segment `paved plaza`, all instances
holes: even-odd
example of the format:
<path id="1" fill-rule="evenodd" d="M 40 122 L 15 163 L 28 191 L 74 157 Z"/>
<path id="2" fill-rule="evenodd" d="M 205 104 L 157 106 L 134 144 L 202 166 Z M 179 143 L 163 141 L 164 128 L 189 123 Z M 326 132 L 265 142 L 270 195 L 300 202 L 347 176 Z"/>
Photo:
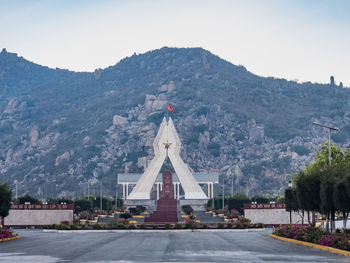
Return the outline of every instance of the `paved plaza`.
<path id="1" fill-rule="evenodd" d="M 273 239 L 267 235 L 272 231 L 268 230 L 261 232 L 227 232 L 223 231 L 211 232 L 162 232 L 156 233 L 152 232 L 128 233 L 46 233 L 39 230 L 18 230 L 21 239 L 0 244 L 0 262 L 88 262 L 299 262 L 350 262 L 350 258 L 311 248 L 288 243 Z"/>

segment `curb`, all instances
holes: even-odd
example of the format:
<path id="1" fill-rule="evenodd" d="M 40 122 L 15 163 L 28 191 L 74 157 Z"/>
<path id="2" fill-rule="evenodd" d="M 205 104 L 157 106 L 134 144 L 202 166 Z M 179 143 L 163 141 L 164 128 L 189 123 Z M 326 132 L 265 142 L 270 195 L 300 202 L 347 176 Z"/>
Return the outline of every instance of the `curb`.
<path id="1" fill-rule="evenodd" d="M 165 233 L 163 232 L 170 233 L 174 233 L 195 232 L 260 232 L 265 231 L 265 228 L 259 228 L 257 229 L 194 229 L 196 230 L 188 229 L 181 229 L 183 230 L 178 229 L 162 230 L 151 230 L 153 229 L 147 230 L 119 230 L 115 229 L 105 230 L 65 230 L 47 229 L 43 229 L 43 232 L 50 233 Z"/>
<path id="2" fill-rule="evenodd" d="M 17 236 L 12 237 L 8 238 L 0 239 L 0 242 L 4 242 L 12 240 L 18 239 L 21 237 L 17 235 Z"/>
<path id="3" fill-rule="evenodd" d="M 315 248 L 320 250 L 327 251 L 345 256 L 350 256 L 350 251 L 347 251 L 330 247 L 303 241 L 296 240 L 288 238 L 278 236 L 273 234 L 269 234 L 270 237 L 273 238 L 283 241 L 291 243 L 303 245 L 309 247 Z"/>

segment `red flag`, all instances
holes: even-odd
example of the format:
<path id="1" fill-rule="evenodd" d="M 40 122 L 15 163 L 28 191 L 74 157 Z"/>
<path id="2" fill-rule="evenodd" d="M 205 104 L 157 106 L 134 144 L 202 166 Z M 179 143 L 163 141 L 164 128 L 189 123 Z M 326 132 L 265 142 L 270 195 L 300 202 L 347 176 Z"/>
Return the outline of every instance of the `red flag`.
<path id="1" fill-rule="evenodd" d="M 170 111 L 174 112 L 176 114 L 175 110 L 168 104 L 167 105 L 167 110 Z"/>

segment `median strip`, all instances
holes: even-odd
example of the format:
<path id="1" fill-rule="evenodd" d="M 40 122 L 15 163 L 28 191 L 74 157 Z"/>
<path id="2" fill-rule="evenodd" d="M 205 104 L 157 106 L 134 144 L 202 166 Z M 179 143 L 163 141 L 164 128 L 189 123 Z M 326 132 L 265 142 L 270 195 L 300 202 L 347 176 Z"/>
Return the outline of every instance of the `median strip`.
<path id="1" fill-rule="evenodd" d="M 13 236 L 15 237 L 11 237 L 0 239 L 0 242 L 4 242 L 16 239 L 19 239 L 21 237 L 19 236 Z"/>
<path id="2" fill-rule="evenodd" d="M 288 238 L 278 236 L 273 234 L 269 234 L 270 237 L 283 241 L 291 243 L 298 244 L 314 248 L 321 250 L 327 251 L 338 254 L 346 256 L 350 256 L 350 251 L 347 251 L 330 247 L 312 243 Z"/>

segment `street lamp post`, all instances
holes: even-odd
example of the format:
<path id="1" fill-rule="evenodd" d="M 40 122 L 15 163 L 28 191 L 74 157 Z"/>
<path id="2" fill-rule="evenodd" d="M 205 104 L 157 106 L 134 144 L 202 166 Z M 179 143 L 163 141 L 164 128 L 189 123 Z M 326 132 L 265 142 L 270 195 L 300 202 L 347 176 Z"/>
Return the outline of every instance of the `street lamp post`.
<path id="1" fill-rule="evenodd" d="M 115 201 L 115 205 L 117 209 L 118 207 L 118 191 L 119 179 L 118 172 L 117 174 L 117 181 L 116 186 Z"/>
<path id="2" fill-rule="evenodd" d="M 328 141 L 329 159 L 329 166 L 331 169 L 331 145 L 330 141 L 331 137 L 331 131 L 337 131 L 340 129 L 333 127 L 332 127 L 317 123 L 313 122 L 312 124 L 318 126 L 328 129 Z M 335 227 L 334 222 L 333 217 L 334 219 L 334 214 L 335 213 L 331 212 L 331 221 L 330 219 L 331 225 L 331 232 L 334 232 L 332 231 Z M 328 221 L 327 223 L 327 230 L 328 228 Z"/>
<path id="3" fill-rule="evenodd" d="M 292 210 L 291 205 L 292 207 L 292 201 L 290 197 L 289 199 L 289 208 L 290 212 L 289 210 L 290 216 L 290 226 L 292 223 Z M 292 184 L 291 179 L 288 183 L 288 188 L 291 189 L 292 189 Z"/>
<path id="4" fill-rule="evenodd" d="M 231 196 L 233 196 L 233 195 L 234 189 L 233 191 L 234 185 L 234 179 L 232 175 L 231 182 Z"/>
<path id="5" fill-rule="evenodd" d="M 225 195 L 224 189 L 225 183 L 224 185 L 224 180 L 223 178 L 223 182 L 222 185 L 223 183 L 222 187 L 223 191 L 222 196 L 223 200 L 222 198 L 222 208 L 224 211 L 224 207 Z"/>
<path id="6" fill-rule="evenodd" d="M 329 167 L 331 167 L 331 145 L 330 141 L 331 137 L 331 131 L 338 131 L 339 129 L 337 128 L 328 126 L 314 122 L 311 124 L 318 126 L 328 129 L 328 139 L 329 161 Z"/>
<path id="7" fill-rule="evenodd" d="M 100 209 L 101 211 L 103 207 L 102 206 L 102 179 L 100 182 Z"/>

